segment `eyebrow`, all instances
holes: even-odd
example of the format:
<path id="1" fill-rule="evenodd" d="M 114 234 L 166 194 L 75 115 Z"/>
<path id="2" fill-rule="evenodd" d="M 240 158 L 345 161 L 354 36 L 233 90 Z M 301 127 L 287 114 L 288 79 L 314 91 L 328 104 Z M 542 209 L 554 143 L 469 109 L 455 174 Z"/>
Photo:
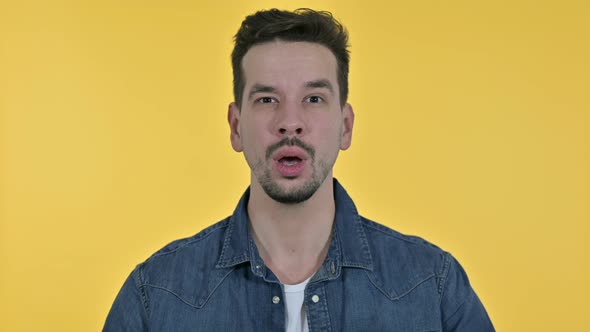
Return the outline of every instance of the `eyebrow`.
<path id="1" fill-rule="evenodd" d="M 251 99 L 253 96 L 254 95 L 258 93 L 272 93 L 276 91 L 275 87 L 259 84 L 255 84 L 250 90 L 248 94 L 248 99 Z"/>
<path id="2" fill-rule="evenodd" d="M 253 85 L 248 94 L 248 99 L 251 99 L 255 94 L 260 93 L 272 93 L 276 92 L 276 88 L 272 86 L 260 84 L 257 83 Z M 305 82 L 304 87 L 309 89 L 310 88 L 324 88 L 330 91 L 330 93 L 333 93 L 333 87 L 329 80 L 325 79 L 316 80 Z"/>
<path id="3" fill-rule="evenodd" d="M 332 94 L 333 92 L 333 87 L 331 83 L 326 79 L 319 79 L 321 80 L 317 80 L 306 82 L 305 85 L 306 88 L 324 88 L 328 89 Z"/>

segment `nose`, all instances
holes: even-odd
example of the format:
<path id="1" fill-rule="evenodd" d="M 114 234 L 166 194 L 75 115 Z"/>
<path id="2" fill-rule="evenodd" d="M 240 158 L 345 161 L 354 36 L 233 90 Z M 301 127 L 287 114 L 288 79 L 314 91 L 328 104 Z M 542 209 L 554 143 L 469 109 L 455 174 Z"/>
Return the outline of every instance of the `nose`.
<path id="1" fill-rule="evenodd" d="M 281 137 L 285 136 L 289 137 L 294 136 L 301 136 L 305 134 L 307 130 L 307 125 L 304 116 L 304 111 L 300 105 L 290 104 L 284 104 L 275 111 L 277 112 L 275 126 L 275 133 Z"/>
<path id="2" fill-rule="evenodd" d="M 297 135 L 301 135 L 302 131 L 303 133 L 303 128 L 299 127 L 301 126 L 291 125 L 286 125 L 285 128 L 279 128 L 279 134 L 288 136 Z"/>

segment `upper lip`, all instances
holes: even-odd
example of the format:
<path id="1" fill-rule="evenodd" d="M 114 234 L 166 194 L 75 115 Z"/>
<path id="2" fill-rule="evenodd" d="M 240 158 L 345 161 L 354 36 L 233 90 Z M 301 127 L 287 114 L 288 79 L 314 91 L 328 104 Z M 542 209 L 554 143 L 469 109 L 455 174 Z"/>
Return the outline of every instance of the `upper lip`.
<path id="1" fill-rule="evenodd" d="M 278 149 L 277 151 L 272 154 L 272 159 L 276 161 L 286 157 L 295 157 L 304 160 L 308 159 L 308 156 L 306 152 L 301 148 L 294 146 L 290 146 L 292 147 L 286 147 Z"/>

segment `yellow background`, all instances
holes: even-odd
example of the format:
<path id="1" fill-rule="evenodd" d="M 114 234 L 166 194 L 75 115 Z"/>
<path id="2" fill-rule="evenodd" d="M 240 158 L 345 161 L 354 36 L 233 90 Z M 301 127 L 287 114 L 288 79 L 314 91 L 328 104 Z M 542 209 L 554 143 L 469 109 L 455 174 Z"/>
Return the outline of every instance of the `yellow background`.
<path id="1" fill-rule="evenodd" d="M 276 7 L 291 9 L 304 6 L 330 10 L 349 28 L 351 40 L 350 100 L 357 114 L 352 150 L 342 153 L 335 171 L 364 215 L 405 233 L 417 234 L 453 253 L 460 260 L 499 331 L 580 331 L 588 327 L 590 284 L 590 30 L 588 1 L 258 1 L 252 0 L 214 1 L 1 1 L 0 6 L 0 186 L 0 328 L 4 331 L 99 331 L 119 288 L 133 267 L 169 241 L 193 234 L 231 213 L 250 178 L 243 157 L 231 150 L 226 119 L 227 104 L 232 100 L 230 58 L 232 38 L 244 16 L 258 9 Z"/>

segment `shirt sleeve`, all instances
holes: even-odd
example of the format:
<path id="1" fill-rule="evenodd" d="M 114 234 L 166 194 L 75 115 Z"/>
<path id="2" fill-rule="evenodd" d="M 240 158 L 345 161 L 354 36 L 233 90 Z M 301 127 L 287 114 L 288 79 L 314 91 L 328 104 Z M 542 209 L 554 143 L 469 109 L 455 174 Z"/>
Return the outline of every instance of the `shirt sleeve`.
<path id="1" fill-rule="evenodd" d="M 442 280 L 442 289 L 441 306 L 443 331 L 448 332 L 469 332 L 473 331 L 486 332 L 491 332 L 495 331 L 492 323 L 483 305 L 470 284 L 467 276 L 464 270 L 458 262 L 448 253 L 445 262 L 445 270 Z"/>
<path id="2" fill-rule="evenodd" d="M 139 268 L 135 268 L 126 280 L 118 294 L 111 308 L 102 331 L 108 332 L 115 331 L 147 331 L 147 321 L 148 317 L 147 294 L 144 292 L 139 279 Z"/>

